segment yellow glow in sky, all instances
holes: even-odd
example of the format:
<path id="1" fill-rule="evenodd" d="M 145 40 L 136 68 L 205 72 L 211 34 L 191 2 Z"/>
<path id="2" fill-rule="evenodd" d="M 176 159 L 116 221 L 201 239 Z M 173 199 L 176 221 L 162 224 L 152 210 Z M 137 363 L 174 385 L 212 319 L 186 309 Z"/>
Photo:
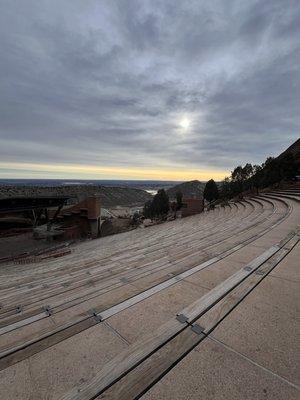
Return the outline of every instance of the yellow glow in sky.
<path id="1" fill-rule="evenodd" d="M 113 179 L 164 180 L 185 181 L 197 179 L 200 180 L 210 180 L 208 179 L 222 180 L 229 172 L 221 170 L 188 169 L 181 167 L 159 169 L 149 168 L 101 167 L 90 165 L 67 164 L 53 165 L 33 163 L 4 163 L 0 162 L 0 178 L 23 178 L 32 179 L 36 178 L 45 179 L 63 179 L 67 178 L 72 179 Z"/>

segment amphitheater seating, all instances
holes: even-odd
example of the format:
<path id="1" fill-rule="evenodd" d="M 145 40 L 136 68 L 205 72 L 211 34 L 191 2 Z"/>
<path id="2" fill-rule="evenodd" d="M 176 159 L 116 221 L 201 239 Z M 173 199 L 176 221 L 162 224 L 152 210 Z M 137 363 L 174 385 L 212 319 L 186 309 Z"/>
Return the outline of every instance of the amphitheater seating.
<path id="1" fill-rule="evenodd" d="M 300 206 L 300 188 L 296 187 L 268 192 L 186 218 L 74 245 L 70 253 L 58 259 L 47 259 L 27 264 L 8 263 L 0 267 L 1 282 L 0 287 L 0 375 L 3 399 L 25 398 L 30 399 L 98 399 L 168 398 L 182 398 L 170 386 L 167 373 L 173 367 L 179 382 L 186 373 L 174 366 L 197 348 L 199 352 L 217 345 L 210 336 L 214 332 L 254 295 L 264 296 L 261 287 L 271 280 L 274 272 L 298 251 Z M 279 377 L 282 373 L 262 358 L 261 365 Z M 291 276 L 282 278 L 294 282 L 294 269 L 291 261 Z M 233 320 L 242 323 L 243 319 L 240 315 Z M 201 379 L 196 386 L 201 390 Z M 293 364 L 284 367 L 294 369 Z M 247 312 L 253 318 L 250 308 Z"/>

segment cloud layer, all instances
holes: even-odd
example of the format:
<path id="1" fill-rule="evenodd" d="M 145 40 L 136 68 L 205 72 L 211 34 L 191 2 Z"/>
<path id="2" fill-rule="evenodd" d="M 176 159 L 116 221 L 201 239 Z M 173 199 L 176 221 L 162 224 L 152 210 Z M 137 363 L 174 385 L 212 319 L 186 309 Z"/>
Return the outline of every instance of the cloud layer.
<path id="1" fill-rule="evenodd" d="M 19 176 L 23 164 L 28 177 L 41 164 L 55 169 L 55 176 L 64 176 L 57 166 L 95 166 L 105 171 L 101 177 L 118 178 L 118 171 L 161 171 L 161 178 L 168 178 L 168 171 L 195 171 L 198 179 L 208 173 L 224 174 L 239 163 L 263 161 L 268 155 L 277 154 L 299 137 L 300 118 L 299 114 L 300 92 L 300 2 L 296 0 L 234 1 L 135 0 L 99 1 L 85 0 L 46 0 L 36 1 L 0 0 L 0 164 L 3 176 Z M 179 123 L 184 117 L 190 121 L 189 129 L 183 129 Z M 135 177 L 131 172 L 123 177 Z"/>

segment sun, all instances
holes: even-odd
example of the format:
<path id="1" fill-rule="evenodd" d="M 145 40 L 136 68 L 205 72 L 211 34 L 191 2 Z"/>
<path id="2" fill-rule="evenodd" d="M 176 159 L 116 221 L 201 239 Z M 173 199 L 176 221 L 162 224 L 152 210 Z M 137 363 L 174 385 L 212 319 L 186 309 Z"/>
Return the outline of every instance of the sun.
<path id="1" fill-rule="evenodd" d="M 183 118 L 180 122 L 180 126 L 184 129 L 188 129 L 190 125 L 190 123 L 189 119 L 185 117 L 186 118 Z"/>

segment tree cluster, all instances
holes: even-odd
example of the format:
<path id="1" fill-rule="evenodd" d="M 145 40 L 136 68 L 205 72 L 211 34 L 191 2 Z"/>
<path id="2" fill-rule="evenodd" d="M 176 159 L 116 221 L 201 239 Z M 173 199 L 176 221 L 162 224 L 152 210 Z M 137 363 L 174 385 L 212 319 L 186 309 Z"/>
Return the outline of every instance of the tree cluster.
<path id="1" fill-rule="evenodd" d="M 258 189 L 262 189 L 273 185 L 282 181 L 288 181 L 294 178 L 299 172 L 299 165 L 292 153 L 288 153 L 279 158 L 270 157 L 261 165 L 252 165 L 248 163 L 244 166 L 238 166 L 231 172 L 231 176 L 225 178 L 221 185 L 220 196 L 224 199 L 228 199 L 238 195 L 245 191 L 258 191 Z"/>
<path id="2" fill-rule="evenodd" d="M 157 193 L 152 200 L 150 200 L 145 204 L 143 212 L 145 218 L 151 218 L 149 219 L 157 218 L 161 218 L 167 215 L 169 210 L 169 198 L 165 190 L 164 189 L 160 189 Z"/>

